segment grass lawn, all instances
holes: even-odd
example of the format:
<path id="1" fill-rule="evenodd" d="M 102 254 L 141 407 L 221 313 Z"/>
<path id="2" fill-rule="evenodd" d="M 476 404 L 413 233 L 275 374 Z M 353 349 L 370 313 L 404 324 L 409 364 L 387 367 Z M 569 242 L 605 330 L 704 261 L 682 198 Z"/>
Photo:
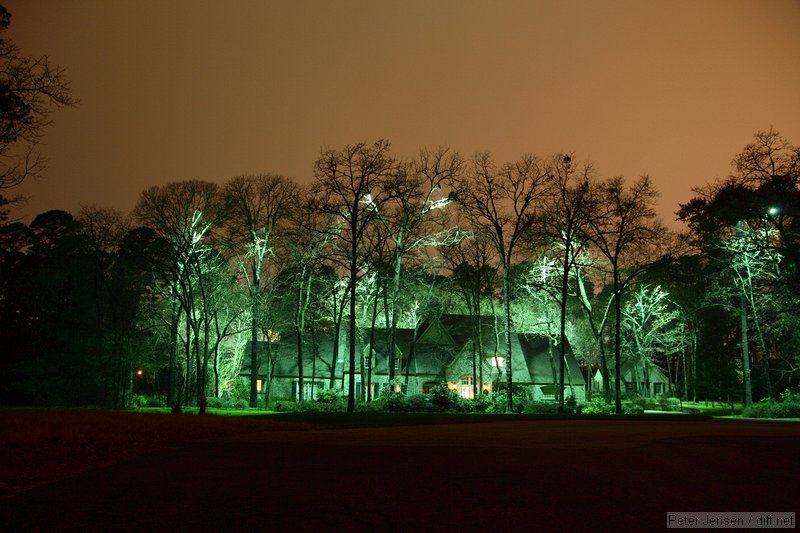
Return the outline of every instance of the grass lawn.
<path id="1" fill-rule="evenodd" d="M 729 405 L 725 405 L 717 403 L 711 404 L 704 402 L 694 402 L 684 401 L 682 404 L 684 410 L 692 410 L 689 412 L 701 412 L 708 415 L 715 416 L 723 416 L 740 415 L 743 408 L 743 404 L 739 402 L 733 404 L 733 413 L 731 413 L 731 409 Z"/>

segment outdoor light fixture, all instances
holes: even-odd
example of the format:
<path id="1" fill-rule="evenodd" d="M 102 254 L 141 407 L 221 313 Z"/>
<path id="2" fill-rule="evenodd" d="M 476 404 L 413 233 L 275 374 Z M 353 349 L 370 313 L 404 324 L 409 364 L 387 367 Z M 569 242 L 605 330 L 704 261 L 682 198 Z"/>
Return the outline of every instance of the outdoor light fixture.
<path id="1" fill-rule="evenodd" d="M 768 211 L 769 215 L 774 216 L 778 214 L 780 210 L 776 207 L 770 207 Z"/>

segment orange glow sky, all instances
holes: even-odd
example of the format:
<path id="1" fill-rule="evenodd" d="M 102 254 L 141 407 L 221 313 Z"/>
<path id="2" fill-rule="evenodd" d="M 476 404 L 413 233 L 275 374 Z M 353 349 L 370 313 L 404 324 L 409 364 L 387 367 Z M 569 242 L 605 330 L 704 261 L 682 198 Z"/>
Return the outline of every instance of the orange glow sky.
<path id="1" fill-rule="evenodd" d="M 593 160 L 601 176 L 649 174 L 662 192 L 660 211 L 665 220 L 692 195 L 690 188 L 728 174 L 732 157 L 751 140 L 753 132 L 774 127 L 795 144 L 800 144 L 800 8 L 798 0 L 542 1 L 407 0 L 191 1 L 183 0 L 0 0 L 13 15 L 8 35 L 28 54 L 46 54 L 66 68 L 80 107 L 58 111 L 46 138 L 50 166 L 45 179 L 27 184 L 22 192 L 34 197 L 22 213 L 28 217 L 49 209 L 77 210 L 84 203 L 130 210 L 145 186 L 192 178 L 221 182 L 239 173 L 276 172 L 307 183 L 320 148 L 385 137 L 399 155 L 414 156 L 420 146 L 449 145 L 467 155 L 487 149 L 501 162 L 529 152 L 545 156 L 555 151 L 576 151 L 578 158 Z"/>

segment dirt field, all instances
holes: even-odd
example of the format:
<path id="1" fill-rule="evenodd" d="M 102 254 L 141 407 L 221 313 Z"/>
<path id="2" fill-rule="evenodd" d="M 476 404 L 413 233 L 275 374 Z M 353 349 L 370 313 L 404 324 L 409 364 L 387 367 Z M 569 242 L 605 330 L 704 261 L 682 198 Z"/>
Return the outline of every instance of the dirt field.
<path id="1" fill-rule="evenodd" d="M 23 472 L 25 468 L 7 469 L 7 464 L 20 462 L 60 464 L 73 474 L 0 500 L 0 530 L 272 531 L 488 531 L 665 531 L 667 511 L 799 511 L 795 487 L 800 471 L 800 424 L 732 421 L 524 420 L 370 428 L 317 428 L 257 420 L 184 416 L 148 419 L 120 418 L 129 426 L 151 428 L 127 431 L 140 436 L 137 445 L 117 433 L 120 413 L 110 414 L 86 434 L 117 434 L 110 442 L 126 453 L 112 453 L 98 445 L 69 453 L 59 451 L 70 439 L 42 437 L 28 442 L 8 442 L 15 431 L 7 429 L 2 412 L 2 480 L 9 471 Z M 77 428 L 71 439 L 85 444 L 93 438 L 77 438 Z M 96 466 L 81 456 L 95 456 Z"/>

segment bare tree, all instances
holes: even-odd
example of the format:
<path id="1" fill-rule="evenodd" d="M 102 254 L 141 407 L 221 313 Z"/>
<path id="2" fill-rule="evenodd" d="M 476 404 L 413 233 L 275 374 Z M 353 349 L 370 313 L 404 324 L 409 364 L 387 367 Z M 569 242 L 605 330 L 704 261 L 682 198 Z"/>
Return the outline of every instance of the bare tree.
<path id="1" fill-rule="evenodd" d="M 47 163 L 42 154 L 38 151 L 45 129 L 52 124 L 51 114 L 54 108 L 77 105 L 78 101 L 71 94 L 70 83 L 62 67 L 52 64 L 47 56 L 33 57 L 24 56 L 16 45 L 3 35 L 9 27 L 11 14 L 0 5 L 0 190 L 12 188 L 22 183 L 27 177 L 40 175 Z"/>
<path id="2" fill-rule="evenodd" d="M 564 402 L 566 347 L 566 314 L 571 272 L 578 257 L 588 242 L 584 236 L 588 230 L 589 222 L 594 213 L 591 177 L 593 173 L 592 164 L 586 163 L 576 172 L 572 154 L 556 154 L 551 160 L 549 169 L 554 193 L 546 198 L 540 219 L 542 237 L 560 251 L 561 263 L 560 289 L 556 298 L 560 308 L 560 338 L 559 345 L 560 353 L 558 397 L 559 410 L 563 410 Z"/>
<path id="3" fill-rule="evenodd" d="M 384 189 L 389 198 L 382 210 L 376 209 L 376 218 L 385 228 L 394 247 L 393 270 L 390 298 L 391 322 L 389 326 L 389 382 L 394 383 L 397 352 L 396 333 L 398 321 L 398 297 L 404 258 L 418 248 L 426 246 L 437 246 L 457 241 L 462 237 L 458 228 L 446 229 L 431 233 L 426 229 L 438 221 L 437 214 L 453 200 L 450 196 L 442 196 L 441 190 L 445 183 L 452 182 L 460 172 L 462 164 L 460 155 L 445 148 L 440 148 L 433 152 L 426 149 L 421 150 L 417 159 L 398 167 L 398 172 L 391 173 L 384 182 Z"/>
<path id="4" fill-rule="evenodd" d="M 441 247 L 441 253 L 445 260 L 445 266 L 451 273 L 451 280 L 463 299 L 471 318 L 472 338 L 473 396 L 477 398 L 479 385 L 483 388 L 484 382 L 482 358 L 483 354 L 483 333 L 482 306 L 484 295 L 493 295 L 496 270 L 493 263 L 497 252 L 490 237 L 485 232 L 473 233 L 470 237 L 451 245 Z M 495 368 L 497 362 L 495 353 Z"/>
<path id="5" fill-rule="evenodd" d="M 512 321 L 510 309 L 510 270 L 517 246 L 535 222 L 536 201 L 540 201 L 548 192 L 548 183 L 546 167 L 538 157 L 527 155 L 514 162 L 507 163 L 498 168 L 488 152 L 475 155 L 466 177 L 457 183 L 457 195 L 465 214 L 476 227 L 486 228 L 491 236 L 497 251 L 503 273 L 502 291 L 504 303 L 506 355 L 507 411 L 512 412 L 513 377 L 512 372 Z"/>
<path id="6" fill-rule="evenodd" d="M 611 270 L 615 317 L 614 351 L 615 371 L 615 408 L 617 413 L 621 413 L 621 366 L 620 359 L 621 343 L 622 305 L 621 298 L 626 288 L 633 279 L 647 269 L 652 262 L 659 243 L 663 242 L 666 231 L 655 213 L 655 202 L 659 194 L 646 175 L 627 187 L 622 177 L 609 178 L 600 186 L 598 204 L 603 206 L 589 220 L 590 231 L 588 237 L 608 262 Z"/>
<path id="7" fill-rule="evenodd" d="M 366 229 L 387 199 L 381 190 L 382 182 L 397 169 L 398 162 L 390 153 L 390 143 L 385 140 L 379 140 L 372 144 L 362 143 L 346 146 L 340 150 L 324 149 L 315 163 L 313 188 L 317 193 L 315 204 L 322 213 L 338 217 L 342 221 L 337 236 L 347 254 L 346 263 L 349 274 L 348 292 L 350 305 L 349 328 L 349 371 L 348 412 L 355 410 L 356 317 L 356 286 L 361 268 L 360 250 Z"/>
<path id="8" fill-rule="evenodd" d="M 257 383 L 259 364 L 257 347 L 260 295 L 266 268 L 267 258 L 272 255 L 273 236 L 283 222 L 287 220 L 292 209 L 297 207 L 298 192 L 296 184 L 282 176 L 269 174 L 235 176 L 224 185 L 223 193 L 226 215 L 226 225 L 230 241 L 244 252 L 241 263 L 250 293 L 251 331 L 250 358 L 250 392 L 249 403 L 250 407 L 256 407 L 258 398 Z"/>

